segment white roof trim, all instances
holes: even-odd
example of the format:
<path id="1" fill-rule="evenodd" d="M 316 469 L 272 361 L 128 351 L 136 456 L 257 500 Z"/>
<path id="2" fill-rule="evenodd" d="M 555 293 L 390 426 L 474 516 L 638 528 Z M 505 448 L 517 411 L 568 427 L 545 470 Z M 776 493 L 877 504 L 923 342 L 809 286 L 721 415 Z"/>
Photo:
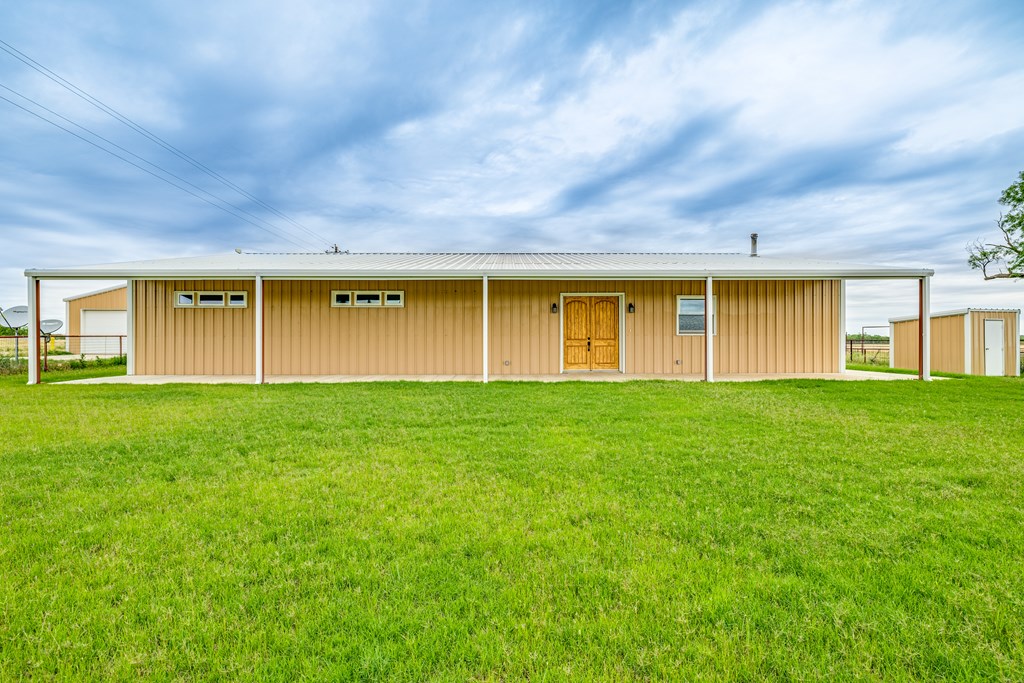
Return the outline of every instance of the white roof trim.
<path id="1" fill-rule="evenodd" d="M 26 276 L 54 279 L 252 279 L 258 276 L 271 279 L 475 279 L 485 276 L 494 279 L 702 279 L 709 276 L 727 279 L 812 279 L 919 278 L 934 275 L 934 270 L 914 267 L 854 264 L 831 261 L 731 254 L 658 253 L 323 253 L 271 254 L 232 253 L 223 255 L 166 259 L 62 268 L 26 269 Z"/>
<path id="2" fill-rule="evenodd" d="M 64 302 L 68 302 L 114 291 L 121 289 L 126 289 L 127 285 L 123 284 L 121 285 L 116 285 L 88 292 L 67 297 L 63 299 Z"/>
<path id="3" fill-rule="evenodd" d="M 966 315 L 972 312 L 1012 313 L 1020 314 L 1020 309 L 986 308 L 966 308 L 932 313 L 929 318 L 936 318 Z M 890 323 L 914 321 L 918 320 L 919 316 L 914 315 L 891 318 L 889 320 Z"/>

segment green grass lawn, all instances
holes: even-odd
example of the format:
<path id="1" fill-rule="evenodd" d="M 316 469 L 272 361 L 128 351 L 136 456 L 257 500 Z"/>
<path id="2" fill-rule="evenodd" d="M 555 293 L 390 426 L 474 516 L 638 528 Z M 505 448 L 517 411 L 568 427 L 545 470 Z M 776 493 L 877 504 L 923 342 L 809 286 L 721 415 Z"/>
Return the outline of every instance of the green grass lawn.
<path id="1" fill-rule="evenodd" d="M 21 377 L 0 378 L 0 678 L 121 679 L 535 680 L 776 679 L 796 680 L 1024 679 L 1024 383 L 1015 379 L 964 379 L 929 383 L 796 381 L 751 383 L 370 384 L 243 386 L 21 386 Z"/>

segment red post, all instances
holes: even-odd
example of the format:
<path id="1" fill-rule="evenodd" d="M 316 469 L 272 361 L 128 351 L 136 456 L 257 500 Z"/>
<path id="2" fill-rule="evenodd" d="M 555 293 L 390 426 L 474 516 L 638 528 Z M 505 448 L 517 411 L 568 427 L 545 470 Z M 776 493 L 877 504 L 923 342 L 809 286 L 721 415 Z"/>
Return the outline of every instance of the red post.
<path id="1" fill-rule="evenodd" d="M 38 347 L 40 336 L 41 307 L 40 296 L 40 280 L 35 278 L 35 292 L 34 311 L 30 312 L 30 322 L 35 328 L 31 333 L 34 340 L 37 346 L 36 359 L 37 370 L 36 373 L 36 384 L 41 383 L 42 364 L 40 355 L 38 352 Z"/>

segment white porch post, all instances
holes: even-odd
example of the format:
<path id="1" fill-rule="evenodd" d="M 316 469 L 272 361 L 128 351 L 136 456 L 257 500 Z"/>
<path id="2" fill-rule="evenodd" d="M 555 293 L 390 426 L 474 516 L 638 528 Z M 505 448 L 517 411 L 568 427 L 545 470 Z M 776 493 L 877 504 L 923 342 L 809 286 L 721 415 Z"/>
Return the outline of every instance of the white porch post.
<path id="1" fill-rule="evenodd" d="M 713 345 L 714 333 L 713 279 L 711 275 L 706 278 L 705 297 L 705 313 L 704 317 L 705 327 L 705 380 L 708 382 L 714 382 L 714 349 Z"/>
<path id="2" fill-rule="evenodd" d="M 839 338 L 838 373 L 846 373 L 846 348 L 847 344 L 846 339 L 846 280 L 840 280 L 839 315 Z"/>
<path id="3" fill-rule="evenodd" d="M 40 322 L 39 307 L 39 280 L 31 275 L 28 279 L 28 301 L 29 317 L 27 335 L 28 333 L 28 385 L 40 384 L 40 360 L 39 337 Z"/>
<path id="4" fill-rule="evenodd" d="M 254 332 L 255 346 L 255 378 L 256 384 L 264 384 L 264 337 L 263 304 L 263 280 L 262 276 L 255 276 L 255 328 Z"/>
<path id="5" fill-rule="evenodd" d="M 486 384 L 489 380 L 489 305 L 488 275 L 482 275 L 482 324 L 483 328 L 482 333 L 482 381 Z"/>
<path id="6" fill-rule="evenodd" d="M 930 277 L 925 277 L 921 279 L 921 288 L 920 292 L 921 302 L 920 320 L 921 342 L 920 369 L 920 379 L 927 381 L 931 381 L 930 370 Z"/>
<path id="7" fill-rule="evenodd" d="M 128 278 L 126 292 L 127 320 L 127 327 L 126 374 L 130 376 L 135 375 L 135 333 L 134 322 L 135 318 L 134 293 L 134 280 Z"/>

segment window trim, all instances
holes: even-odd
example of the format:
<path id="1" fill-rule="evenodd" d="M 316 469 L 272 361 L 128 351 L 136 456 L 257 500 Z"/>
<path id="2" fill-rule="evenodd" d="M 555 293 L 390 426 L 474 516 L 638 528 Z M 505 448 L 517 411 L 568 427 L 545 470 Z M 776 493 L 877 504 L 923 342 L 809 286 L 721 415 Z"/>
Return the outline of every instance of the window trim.
<path id="1" fill-rule="evenodd" d="M 702 295 L 676 295 L 674 318 L 676 330 L 676 336 L 704 336 L 705 333 L 703 329 L 699 331 L 680 331 L 679 326 L 679 302 L 682 300 L 697 300 L 704 301 L 706 296 Z M 712 311 L 711 320 L 712 336 L 717 336 L 718 332 L 717 301 L 717 295 L 712 295 Z M 705 317 L 707 313 L 705 303 Z"/>
<path id="2" fill-rule="evenodd" d="M 239 310 L 248 308 L 248 292 L 244 290 L 174 290 L 173 295 L 173 308 L 192 309 L 230 309 Z M 222 296 L 222 303 L 199 303 L 202 295 L 209 296 Z M 244 298 L 242 304 L 230 304 L 231 295 L 240 295 Z M 179 297 L 183 295 L 192 297 L 192 302 L 187 304 L 180 303 Z"/>
<path id="3" fill-rule="evenodd" d="M 330 307 L 335 308 L 367 308 L 371 309 L 386 308 L 393 309 L 405 307 L 405 290 L 331 290 Z M 358 295 L 374 295 L 378 297 L 378 301 L 374 303 L 357 303 Z M 399 295 L 399 302 L 390 304 L 386 302 L 388 295 Z M 349 295 L 349 303 L 337 303 L 337 295 Z"/>

